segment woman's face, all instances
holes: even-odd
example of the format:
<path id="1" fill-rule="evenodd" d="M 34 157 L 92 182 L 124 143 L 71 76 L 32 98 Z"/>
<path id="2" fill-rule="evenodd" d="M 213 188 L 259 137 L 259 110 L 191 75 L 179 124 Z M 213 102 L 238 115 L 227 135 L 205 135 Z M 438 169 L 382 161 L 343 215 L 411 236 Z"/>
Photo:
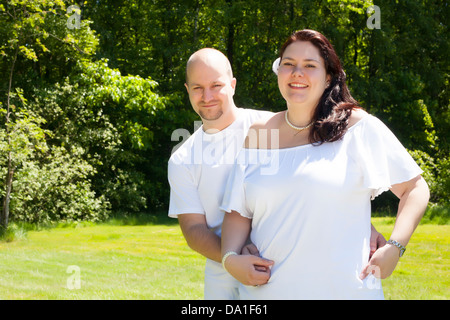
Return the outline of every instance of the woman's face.
<path id="1" fill-rule="evenodd" d="M 327 82 L 331 77 L 326 73 L 324 61 L 320 54 L 318 49 L 309 41 L 297 41 L 292 43 L 286 48 L 282 57 L 278 71 L 278 83 L 281 94 L 287 102 L 288 106 L 301 105 L 311 108 L 316 107 L 324 91 L 327 86 Z"/>

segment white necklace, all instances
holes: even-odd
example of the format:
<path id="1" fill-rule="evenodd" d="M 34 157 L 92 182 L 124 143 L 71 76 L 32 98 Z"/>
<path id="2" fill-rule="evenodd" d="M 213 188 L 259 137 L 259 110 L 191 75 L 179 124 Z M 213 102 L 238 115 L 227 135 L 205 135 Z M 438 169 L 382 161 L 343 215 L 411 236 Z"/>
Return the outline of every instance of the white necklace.
<path id="1" fill-rule="evenodd" d="M 299 132 L 304 130 L 312 126 L 314 122 L 315 121 L 313 121 L 307 125 L 302 127 L 299 127 L 292 124 L 288 119 L 288 111 L 286 111 L 285 114 L 285 119 L 287 124 L 293 129 L 299 131 Z"/>

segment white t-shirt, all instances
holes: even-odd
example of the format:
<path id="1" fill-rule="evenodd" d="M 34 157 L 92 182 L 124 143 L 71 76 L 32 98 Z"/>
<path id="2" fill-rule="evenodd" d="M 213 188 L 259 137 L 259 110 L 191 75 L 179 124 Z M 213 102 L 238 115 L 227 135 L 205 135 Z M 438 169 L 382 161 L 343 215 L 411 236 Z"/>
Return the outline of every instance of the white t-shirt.
<path id="1" fill-rule="evenodd" d="M 257 287 L 239 285 L 241 299 L 384 299 L 380 280 L 371 275 L 363 281 L 359 279 L 359 274 L 368 261 L 370 250 L 371 220 L 371 207 L 370 200 L 395 184 L 407 181 L 421 174 L 421 170 L 395 136 L 380 120 L 368 114 L 349 129 L 341 140 L 320 145 L 306 145 L 283 149 L 264 150 L 243 148 L 237 158 L 236 164 L 229 178 L 221 208 L 227 212 L 234 210 L 252 220 L 251 240 L 258 247 L 262 257 L 275 261 L 268 284 Z"/>
<path id="2" fill-rule="evenodd" d="M 180 214 L 193 213 L 205 215 L 208 227 L 220 237 L 224 213 L 219 209 L 223 196 L 228 176 L 234 164 L 236 156 L 242 147 L 249 128 L 255 121 L 273 115 L 270 112 L 238 108 L 238 118 L 230 126 L 219 132 L 212 134 L 205 133 L 202 126 L 192 134 L 170 157 L 168 165 L 168 179 L 171 187 L 169 209 L 169 216 L 175 218 Z M 225 271 L 220 263 L 207 259 L 205 266 L 205 299 L 235 299 L 238 285 L 237 281 Z"/>
<path id="3" fill-rule="evenodd" d="M 219 132 L 211 134 L 205 133 L 202 127 L 195 131 L 170 157 L 168 165 L 168 177 L 171 189 L 170 193 L 169 216 L 175 218 L 180 214 L 190 213 L 205 214 L 208 227 L 220 236 L 224 213 L 219 208 L 221 204 L 228 176 L 234 164 L 237 155 L 242 147 L 249 128 L 256 120 L 273 115 L 270 112 L 238 108 L 238 117 L 230 126 Z"/>

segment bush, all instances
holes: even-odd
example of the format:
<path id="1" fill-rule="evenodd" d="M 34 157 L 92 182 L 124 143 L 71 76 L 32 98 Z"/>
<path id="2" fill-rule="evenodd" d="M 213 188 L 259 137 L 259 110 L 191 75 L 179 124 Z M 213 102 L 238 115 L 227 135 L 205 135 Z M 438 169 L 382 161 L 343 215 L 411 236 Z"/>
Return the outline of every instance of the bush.
<path id="1" fill-rule="evenodd" d="M 450 206 L 447 204 L 433 204 L 429 205 L 421 221 L 421 223 L 428 223 L 442 225 L 446 225 L 450 224 Z"/>
<path id="2" fill-rule="evenodd" d="M 69 153 L 64 147 L 53 147 L 50 153 L 40 161 L 27 161 L 16 174 L 13 186 L 13 192 L 11 198 L 11 217 L 16 221 L 44 224 L 57 221 L 67 222 L 88 220 L 93 221 L 99 221 L 107 217 L 109 205 L 103 196 L 97 197 L 91 186 L 89 176 L 95 173 L 94 168 L 81 158 L 83 151 L 79 148 L 72 148 Z"/>

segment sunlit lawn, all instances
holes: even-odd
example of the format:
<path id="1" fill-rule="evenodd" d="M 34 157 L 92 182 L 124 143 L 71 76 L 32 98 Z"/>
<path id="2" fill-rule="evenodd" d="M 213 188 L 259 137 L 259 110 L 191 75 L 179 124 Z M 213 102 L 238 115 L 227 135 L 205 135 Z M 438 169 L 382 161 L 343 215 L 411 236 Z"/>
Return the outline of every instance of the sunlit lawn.
<path id="1" fill-rule="evenodd" d="M 203 258 L 188 248 L 177 224 L 163 220 L 164 224 L 130 225 L 104 224 L 30 231 L 25 239 L 8 242 L 0 242 L 0 299 L 203 299 Z M 386 299 L 450 299 L 449 258 L 450 226 L 420 225 L 393 275 L 382 283 Z M 374 218 L 373 223 L 387 238 L 393 227 L 389 218 Z"/>
<path id="2" fill-rule="evenodd" d="M 57 228 L 49 230 L 28 233 L 27 239 L 10 243 L 0 242 L 0 298 L 5 299 L 202 299 L 203 293 L 203 259 L 187 247 L 177 224 L 167 225 L 122 226 L 101 225 L 76 228 Z M 81 289 L 77 289 L 76 279 L 79 275 Z M 69 266 L 77 266 L 71 272 L 67 273 Z"/>
<path id="3" fill-rule="evenodd" d="M 414 299 L 427 300 L 431 299 L 435 300 L 440 299 L 446 300 L 450 299 L 450 225 L 439 225 L 426 224 L 419 225 L 410 242 L 407 247 L 405 254 L 400 260 L 392 276 L 382 281 L 386 299 Z M 373 223 L 380 232 L 388 239 L 393 227 L 393 224 L 384 224 L 387 222 L 392 222 L 393 218 L 374 218 Z"/>

